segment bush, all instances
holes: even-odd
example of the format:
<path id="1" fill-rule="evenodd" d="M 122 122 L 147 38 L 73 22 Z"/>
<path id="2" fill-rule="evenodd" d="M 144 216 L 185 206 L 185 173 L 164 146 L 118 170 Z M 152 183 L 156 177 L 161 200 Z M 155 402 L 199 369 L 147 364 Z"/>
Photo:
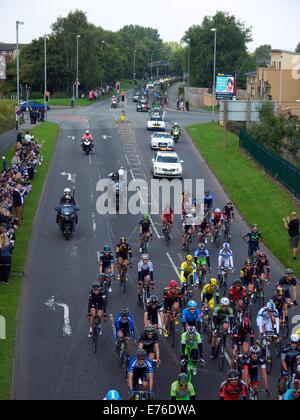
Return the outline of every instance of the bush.
<path id="1" fill-rule="evenodd" d="M 2 133 L 10 129 L 14 128 L 16 123 L 15 116 L 15 105 L 12 104 L 0 103 L 0 133 Z"/>

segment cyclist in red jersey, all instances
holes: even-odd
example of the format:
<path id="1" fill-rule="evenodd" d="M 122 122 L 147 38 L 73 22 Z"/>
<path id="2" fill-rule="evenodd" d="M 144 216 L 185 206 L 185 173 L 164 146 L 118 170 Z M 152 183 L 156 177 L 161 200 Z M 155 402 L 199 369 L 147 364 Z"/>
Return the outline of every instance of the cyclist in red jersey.
<path id="1" fill-rule="evenodd" d="M 225 401 L 232 401 L 247 400 L 247 385 L 243 381 L 239 379 L 238 371 L 234 370 L 230 370 L 227 375 L 227 380 L 222 383 L 220 387 L 219 395 L 219 399 Z"/>

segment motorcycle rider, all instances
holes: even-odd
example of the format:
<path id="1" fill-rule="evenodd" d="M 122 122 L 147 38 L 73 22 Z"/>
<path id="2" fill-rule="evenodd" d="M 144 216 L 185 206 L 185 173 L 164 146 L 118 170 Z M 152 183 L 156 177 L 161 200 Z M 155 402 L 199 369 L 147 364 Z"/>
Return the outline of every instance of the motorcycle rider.
<path id="1" fill-rule="evenodd" d="M 177 122 L 176 121 L 173 125 L 172 129 L 171 130 L 171 135 L 173 136 L 175 131 L 178 130 L 179 132 L 179 137 L 181 134 L 181 128 Z"/>
<path id="2" fill-rule="evenodd" d="M 71 189 L 69 188 L 65 188 L 64 193 L 60 200 L 60 206 L 67 204 L 68 205 L 73 205 L 76 212 L 76 202 L 74 198 L 71 193 Z M 78 217 L 77 212 L 75 218 L 75 223 L 78 224 Z M 56 223 L 60 222 L 59 221 L 59 213 L 57 213 Z"/>
<path id="3" fill-rule="evenodd" d="M 91 146 L 93 149 L 94 145 L 94 139 L 92 135 L 89 130 L 86 130 L 86 131 L 81 140 L 81 147 L 84 148 L 84 142 L 85 140 L 89 140 L 91 142 Z"/>

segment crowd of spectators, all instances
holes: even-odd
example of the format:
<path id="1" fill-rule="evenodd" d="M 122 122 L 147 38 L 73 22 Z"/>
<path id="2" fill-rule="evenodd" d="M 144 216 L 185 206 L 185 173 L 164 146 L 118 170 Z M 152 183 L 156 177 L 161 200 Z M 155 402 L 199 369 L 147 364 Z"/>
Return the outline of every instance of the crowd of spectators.
<path id="1" fill-rule="evenodd" d="M 9 277 L 11 270 L 11 256 L 14 248 L 15 234 L 16 230 L 22 226 L 23 218 L 23 211 L 26 198 L 32 189 L 31 180 L 33 179 L 38 166 L 42 160 L 40 153 L 40 145 L 28 131 L 25 136 L 19 132 L 17 136 L 17 140 L 15 148 L 15 153 L 10 164 L 4 156 L 1 161 L 3 166 L 0 178 L 0 284 L 8 285 Z"/>

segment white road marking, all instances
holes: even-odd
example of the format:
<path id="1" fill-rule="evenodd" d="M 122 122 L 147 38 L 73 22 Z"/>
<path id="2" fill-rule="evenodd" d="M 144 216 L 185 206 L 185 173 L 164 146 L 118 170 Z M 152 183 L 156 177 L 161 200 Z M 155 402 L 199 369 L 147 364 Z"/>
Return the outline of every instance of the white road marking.
<path id="1" fill-rule="evenodd" d="M 92 165 L 92 159 L 90 154 L 89 156 L 89 163 L 91 167 Z"/>
<path id="2" fill-rule="evenodd" d="M 53 296 L 44 304 L 47 306 L 52 310 L 54 311 L 56 310 L 56 306 L 62 307 L 64 310 L 64 316 L 63 335 L 66 336 L 70 336 L 72 335 L 72 331 L 70 321 L 70 315 L 69 306 L 66 304 L 58 302 L 56 304 L 55 299 L 55 297 Z"/>
<path id="3" fill-rule="evenodd" d="M 179 279 L 180 279 L 181 276 L 180 275 L 179 271 L 174 262 L 172 258 L 168 252 L 166 254 L 173 268 Z"/>
<path id="4" fill-rule="evenodd" d="M 114 317 L 112 313 L 110 313 L 109 316 L 110 320 L 112 324 L 113 336 L 115 341 L 116 334 L 115 323 Z"/>
<path id="5" fill-rule="evenodd" d="M 93 231 L 95 232 L 97 227 L 96 222 L 96 216 L 94 212 L 92 213 L 92 217 Z"/>
<path id="6" fill-rule="evenodd" d="M 129 160 L 127 154 L 125 154 L 125 158 L 127 162 L 127 165 L 130 166 Z"/>
<path id="7" fill-rule="evenodd" d="M 76 258 L 78 255 L 78 247 L 74 245 L 73 245 L 71 249 L 71 257 L 72 257 Z"/>

